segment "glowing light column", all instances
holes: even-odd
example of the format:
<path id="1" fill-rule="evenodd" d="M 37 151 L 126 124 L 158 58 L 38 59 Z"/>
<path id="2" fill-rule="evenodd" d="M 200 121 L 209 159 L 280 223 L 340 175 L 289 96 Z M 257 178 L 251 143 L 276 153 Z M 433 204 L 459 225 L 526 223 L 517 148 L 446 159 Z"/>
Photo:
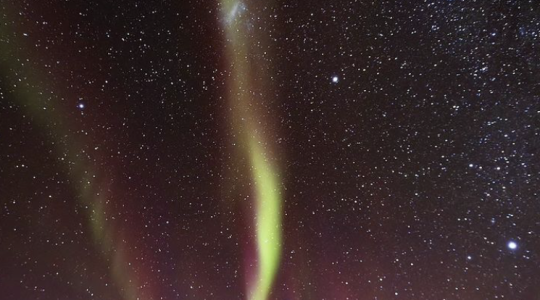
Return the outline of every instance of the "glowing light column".
<path id="1" fill-rule="evenodd" d="M 258 51 L 254 35 L 250 32 L 244 18 L 248 8 L 245 3 L 237 0 L 221 0 L 221 7 L 224 19 L 224 27 L 227 39 L 226 49 L 230 67 L 230 78 L 228 83 L 231 117 L 235 133 L 243 150 L 243 156 L 248 158 L 252 179 L 255 185 L 255 218 L 258 267 L 256 277 L 248 283 L 249 300 L 267 300 L 270 294 L 280 262 L 282 237 L 281 232 L 281 204 L 280 181 L 277 166 L 272 162 L 271 151 L 271 146 L 261 127 L 260 116 L 257 112 L 257 103 L 253 91 L 257 79 L 266 74 L 253 74 L 253 62 L 261 63 L 261 61 L 253 58 L 253 52 Z"/>
<path id="2" fill-rule="evenodd" d="M 281 248 L 281 200 L 279 190 L 279 183 L 275 168 L 266 160 L 264 151 L 256 140 L 251 140 L 250 153 L 250 158 L 257 192 L 256 197 L 257 201 L 256 226 L 257 241 L 259 265 L 258 277 L 256 283 L 256 288 L 251 290 L 251 299 L 256 300 L 263 300 L 267 298 L 270 291 L 279 265 Z"/>
<path id="3" fill-rule="evenodd" d="M 91 144 L 92 140 L 88 138 L 82 138 L 73 133 L 74 124 L 70 121 L 56 94 L 65 95 L 67 92 L 57 89 L 54 94 L 49 91 L 55 87 L 38 69 L 32 69 L 30 64 L 22 64 L 17 61 L 25 61 L 20 50 L 25 48 L 18 40 L 11 38 L 16 29 L 5 26 L 0 26 L 0 40 L 11 40 L 11 43 L 0 43 L 0 68 L 4 68 L 14 74 L 20 74 L 24 81 L 12 83 L 13 89 L 10 95 L 15 98 L 24 112 L 30 115 L 35 126 L 44 130 L 44 132 L 51 133 L 58 156 L 62 158 L 66 173 L 74 184 L 73 189 L 79 194 L 78 198 L 87 209 L 88 225 L 91 229 L 93 242 L 104 259 L 110 263 L 111 275 L 123 300 L 154 299 L 152 288 L 147 288 L 147 295 L 141 291 L 142 279 L 130 264 L 137 260 L 126 245 L 130 240 L 124 230 L 114 225 L 106 216 L 115 214 L 112 210 L 107 207 L 108 197 L 107 186 L 95 179 L 100 174 L 96 164 L 85 158 L 85 146 Z M 13 16 L 18 14 L 17 6 L 11 7 L 6 3 L 7 14 Z M 16 24 L 16 22 L 6 22 L 6 24 Z M 64 98 L 74 98 L 70 94 Z"/>

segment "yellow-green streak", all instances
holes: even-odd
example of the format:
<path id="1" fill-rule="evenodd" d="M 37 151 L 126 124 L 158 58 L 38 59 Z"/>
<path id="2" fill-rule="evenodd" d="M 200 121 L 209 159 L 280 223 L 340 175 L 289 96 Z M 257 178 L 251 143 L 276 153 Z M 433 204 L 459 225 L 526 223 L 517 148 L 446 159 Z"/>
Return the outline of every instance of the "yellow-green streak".
<path id="1" fill-rule="evenodd" d="M 255 139 L 251 139 L 249 148 L 251 164 L 253 169 L 253 175 L 256 187 L 257 206 L 256 223 L 259 268 L 256 286 L 251 295 L 251 299 L 256 300 L 266 300 L 269 294 L 279 265 L 281 248 L 281 201 L 279 187 L 279 179 L 276 171 L 274 167 L 267 159 L 264 150 L 261 146 Z"/>
<path id="2" fill-rule="evenodd" d="M 131 300 L 142 299 L 138 293 L 138 283 L 134 273 L 129 266 L 125 252 L 116 249 L 120 244 L 116 243 L 117 237 L 111 223 L 106 218 L 107 210 L 105 204 L 107 196 L 99 194 L 101 189 L 94 179 L 97 173 L 90 161 L 84 158 L 84 145 L 86 141 L 72 132 L 67 124 L 67 118 L 60 113 L 61 107 L 57 102 L 59 97 L 46 90 L 51 89 L 44 77 L 37 76 L 40 70 L 34 70 L 30 68 L 31 63 L 25 64 L 23 57 L 17 56 L 25 48 L 14 38 L 17 31 L 9 26 L 7 20 L 2 20 L 5 24 L 0 24 L 0 69 L 9 70 L 12 76 L 16 75 L 25 79 L 19 83 L 14 84 L 11 92 L 25 112 L 29 114 L 35 126 L 46 129 L 48 133 L 52 133 L 52 140 L 57 148 L 58 155 L 64 158 L 66 170 L 73 182 L 78 184 L 73 188 L 79 192 L 81 203 L 88 207 L 88 220 L 94 242 L 105 259 L 112 262 L 112 276 L 124 300 Z M 0 15 L 16 15 L 15 10 L 10 7 L 6 6 L 1 8 Z"/>
<path id="3" fill-rule="evenodd" d="M 230 78 L 228 84 L 232 123 L 234 124 L 235 132 L 250 166 L 252 179 L 255 185 L 255 219 L 258 268 L 255 280 L 249 280 L 248 292 L 250 300 L 265 300 L 269 297 L 279 266 L 281 254 L 282 235 L 281 230 L 281 197 L 279 171 L 276 165 L 272 163 L 271 145 L 260 126 L 260 118 L 257 114 L 257 102 L 252 91 L 257 80 L 263 81 L 269 74 L 254 74 L 253 67 L 254 52 L 258 51 L 256 36 L 246 31 L 247 27 L 243 21 L 246 13 L 250 13 L 249 5 L 244 12 L 238 0 L 220 0 L 223 22 L 227 40 L 226 49 L 230 67 Z M 255 63 L 265 63 L 261 59 Z"/>

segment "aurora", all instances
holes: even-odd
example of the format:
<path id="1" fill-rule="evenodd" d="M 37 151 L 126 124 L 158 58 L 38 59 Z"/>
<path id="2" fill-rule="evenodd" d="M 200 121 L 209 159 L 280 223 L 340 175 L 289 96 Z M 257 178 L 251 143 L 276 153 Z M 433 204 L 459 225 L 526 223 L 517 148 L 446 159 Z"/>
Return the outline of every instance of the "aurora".
<path id="1" fill-rule="evenodd" d="M 231 108 L 230 118 L 235 125 L 235 135 L 241 137 L 239 141 L 242 145 L 243 153 L 248 159 L 251 171 L 251 179 L 255 184 L 255 227 L 258 267 L 255 278 L 248 284 L 249 300 L 263 300 L 268 299 L 280 263 L 282 239 L 281 226 L 282 211 L 281 204 L 280 178 L 278 167 L 273 161 L 270 142 L 260 125 L 260 116 L 257 109 L 257 102 L 261 100 L 254 96 L 253 90 L 257 85 L 257 81 L 264 81 L 268 78 L 259 78 L 253 73 L 252 54 L 258 51 L 256 44 L 260 42 L 255 35 L 249 33 L 245 24 L 244 15 L 238 13 L 239 6 L 246 10 L 245 4 L 234 0 L 226 0 L 221 2 L 223 12 L 227 21 L 224 26 L 228 43 L 226 45 L 227 54 L 231 75 L 228 85 L 229 90 L 228 101 Z"/>
<path id="2" fill-rule="evenodd" d="M 540 261 L 539 142 L 540 7 L 536 1 L 296 1 L 217 0 L 213 1 L 7 0 L 0 5 L 0 279 L 1 299 L 84 300 L 241 300 L 370 299 L 422 300 L 441 299 L 537 299 L 540 292 Z"/>

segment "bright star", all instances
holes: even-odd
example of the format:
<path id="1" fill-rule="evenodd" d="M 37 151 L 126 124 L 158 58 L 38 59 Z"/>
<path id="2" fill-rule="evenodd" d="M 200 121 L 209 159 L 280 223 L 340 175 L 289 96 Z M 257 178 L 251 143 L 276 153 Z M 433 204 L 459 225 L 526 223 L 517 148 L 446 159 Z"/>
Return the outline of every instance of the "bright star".
<path id="1" fill-rule="evenodd" d="M 333 76 L 332 79 L 333 84 L 334 83 L 338 83 L 339 81 L 339 77 L 337 76 Z"/>
<path id="2" fill-rule="evenodd" d="M 516 242 L 512 241 L 511 240 L 508 244 L 508 248 L 512 250 L 513 250 L 517 249 L 518 246 Z"/>
<path id="3" fill-rule="evenodd" d="M 80 103 L 76 106 L 80 109 L 84 109 L 85 107 L 84 103 Z"/>

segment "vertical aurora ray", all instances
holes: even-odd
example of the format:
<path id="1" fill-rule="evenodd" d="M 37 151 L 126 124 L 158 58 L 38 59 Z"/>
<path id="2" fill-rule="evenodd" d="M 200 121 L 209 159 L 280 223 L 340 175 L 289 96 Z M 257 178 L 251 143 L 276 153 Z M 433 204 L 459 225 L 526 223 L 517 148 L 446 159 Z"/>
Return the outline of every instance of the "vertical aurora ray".
<path id="1" fill-rule="evenodd" d="M 64 145 L 64 141 L 60 139 L 53 139 L 57 147 L 56 151 L 61 155 L 65 155 L 65 171 L 73 183 L 73 189 L 79 196 L 80 203 L 87 207 L 87 222 L 94 245 L 105 261 L 110 262 L 110 272 L 113 280 L 116 284 L 123 300 L 132 300 L 143 299 L 139 292 L 140 280 L 129 263 L 135 260 L 129 252 L 124 249 L 119 234 L 122 230 L 113 225 L 106 216 L 114 213 L 107 208 L 108 196 L 103 194 L 103 188 L 95 179 L 98 172 L 88 161 L 82 158 L 82 141 L 73 135 L 64 124 L 66 121 L 63 116 L 55 112 L 58 108 L 42 110 L 39 104 L 54 105 L 50 102 L 42 102 L 43 93 L 26 85 L 26 89 L 16 89 L 13 93 L 22 106 L 32 117 L 36 126 L 45 128 L 49 127 L 54 136 L 64 138 L 70 142 L 70 146 Z"/>
<path id="2" fill-rule="evenodd" d="M 123 229 L 115 225 L 107 216 L 115 214 L 108 204 L 112 199 L 107 190 L 112 187 L 103 183 L 110 179 L 96 180 L 102 177 L 98 164 L 90 160 L 85 147 L 93 142 L 90 138 L 78 136 L 73 128 L 77 126 L 76 122 L 70 120 L 69 113 L 62 104 L 60 100 L 67 93 L 48 80 L 39 69 L 31 67 L 30 59 L 24 59 L 25 55 L 33 59 L 32 55 L 16 37 L 17 29 L 6 26 L 0 26 L 0 41 L 10 41 L 10 43 L 0 43 L 0 70 L 9 70 L 10 74 L 16 74 L 25 80 L 16 81 L 3 74 L 1 79 L 7 79 L 11 88 L 9 92 L 25 113 L 29 115 L 34 126 L 41 128 L 43 133 L 49 135 L 66 173 L 71 180 L 74 192 L 78 195 L 77 199 L 82 206 L 86 208 L 86 219 L 91 238 L 95 248 L 109 265 L 110 275 L 116 286 L 117 291 L 123 300 L 135 300 L 154 299 L 153 291 L 150 287 L 148 292 L 141 292 L 142 279 L 131 265 L 136 260 L 134 254 L 124 245 L 130 241 Z M 5 14 L 12 16 L 16 16 L 15 8 L 6 5 Z M 19 63 L 25 61 L 29 63 Z"/>
<path id="3" fill-rule="evenodd" d="M 281 202 L 280 179 L 278 167 L 273 161 L 270 141 L 261 125 L 262 116 L 257 110 L 257 102 L 262 100 L 254 96 L 258 79 L 265 80 L 269 78 L 268 74 L 254 74 L 254 62 L 263 63 L 252 57 L 259 51 L 256 45 L 260 42 L 253 33 L 249 31 L 245 21 L 248 8 L 245 3 L 237 0 L 221 0 L 220 4 L 222 9 L 223 23 L 227 41 L 225 45 L 228 61 L 230 76 L 228 83 L 228 98 L 230 110 L 230 116 L 234 129 L 234 135 L 238 138 L 242 151 L 241 155 L 247 159 L 251 174 L 251 179 L 255 187 L 255 229 L 257 252 L 257 270 L 255 278 L 250 278 L 247 287 L 250 300 L 266 300 L 269 296 L 280 264 L 282 239 L 281 226 L 282 213 Z"/>
<path id="4" fill-rule="evenodd" d="M 256 186 L 256 199 L 257 203 L 256 212 L 256 227 L 257 243 L 259 264 L 258 277 L 256 283 L 256 288 L 250 291 L 250 299 L 257 300 L 266 300 L 269 294 L 279 265 L 281 248 L 281 198 L 279 190 L 279 180 L 274 166 L 268 162 L 265 156 L 266 153 L 257 140 L 251 138 L 249 153 L 253 171 L 253 175 Z"/>

